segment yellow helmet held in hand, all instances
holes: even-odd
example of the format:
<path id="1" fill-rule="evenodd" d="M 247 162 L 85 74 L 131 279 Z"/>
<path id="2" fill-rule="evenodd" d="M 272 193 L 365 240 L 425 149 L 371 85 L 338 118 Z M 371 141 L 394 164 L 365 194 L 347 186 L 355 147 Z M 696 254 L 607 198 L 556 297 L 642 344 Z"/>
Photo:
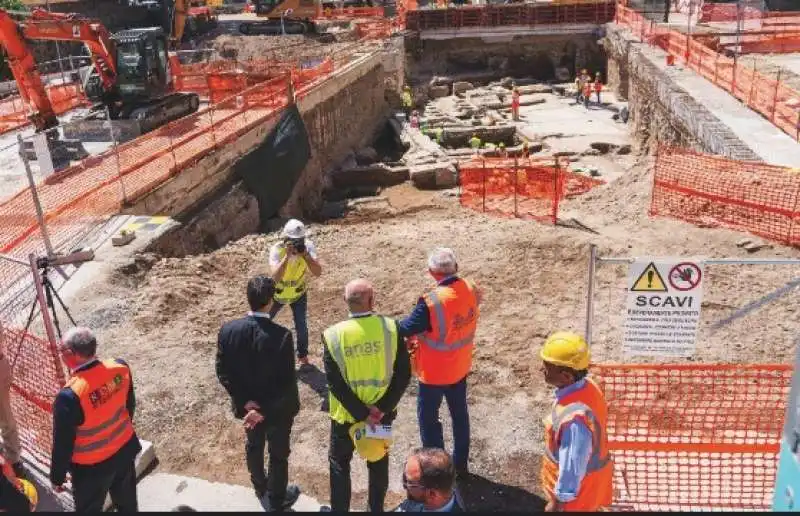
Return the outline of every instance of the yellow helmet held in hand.
<path id="1" fill-rule="evenodd" d="M 543 361 L 556 365 L 570 368 L 579 371 L 588 369 L 590 361 L 590 355 L 589 348 L 583 337 L 573 332 L 560 331 L 552 334 L 546 339 L 539 355 Z"/>
<path id="2" fill-rule="evenodd" d="M 38 493 L 34 485 L 29 481 L 25 479 L 18 479 L 23 493 L 28 499 L 31 506 L 31 510 L 35 509 L 38 503 Z"/>
<path id="3" fill-rule="evenodd" d="M 385 457 L 388 452 L 392 440 L 371 437 L 367 437 L 366 432 L 366 422 L 355 422 L 349 429 L 350 436 L 353 441 L 356 452 L 368 462 L 375 462 L 380 460 Z"/>

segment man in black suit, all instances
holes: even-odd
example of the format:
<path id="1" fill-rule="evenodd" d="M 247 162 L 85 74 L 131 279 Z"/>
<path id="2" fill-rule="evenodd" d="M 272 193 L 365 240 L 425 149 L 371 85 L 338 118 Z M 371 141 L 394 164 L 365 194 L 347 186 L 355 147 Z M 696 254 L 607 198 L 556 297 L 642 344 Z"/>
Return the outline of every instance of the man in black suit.
<path id="1" fill-rule="evenodd" d="M 249 280 L 247 287 L 247 298 L 251 310 L 247 316 L 227 323 L 219 330 L 216 369 L 218 379 L 230 395 L 235 416 L 242 419 L 246 434 L 246 462 L 257 497 L 261 500 L 267 495 L 270 511 L 281 512 L 291 507 L 299 497 L 300 491 L 297 486 L 288 485 L 288 459 L 290 452 L 290 434 L 294 418 L 299 411 L 299 397 L 294 362 L 294 345 L 291 331 L 271 321 L 268 313 L 274 294 L 275 284 L 269 276 L 259 275 Z M 267 442 L 269 450 L 269 476 L 264 472 L 264 450 Z"/>

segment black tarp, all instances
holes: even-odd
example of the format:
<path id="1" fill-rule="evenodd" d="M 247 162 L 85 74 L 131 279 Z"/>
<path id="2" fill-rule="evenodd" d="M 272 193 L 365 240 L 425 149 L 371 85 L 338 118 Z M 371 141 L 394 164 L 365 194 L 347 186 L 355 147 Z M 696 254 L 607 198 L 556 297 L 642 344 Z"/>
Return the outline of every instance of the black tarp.
<path id="1" fill-rule="evenodd" d="M 308 134 L 299 111 L 295 104 L 284 111 L 278 123 L 260 145 L 240 160 L 233 166 L 235 177 L 241 177 L 248 189 L 258 200 L 262 227 L 266 225 L 266 221 L 276 215 L 278 211 L 288 200 L 297 182 L 311 155 Z"/>

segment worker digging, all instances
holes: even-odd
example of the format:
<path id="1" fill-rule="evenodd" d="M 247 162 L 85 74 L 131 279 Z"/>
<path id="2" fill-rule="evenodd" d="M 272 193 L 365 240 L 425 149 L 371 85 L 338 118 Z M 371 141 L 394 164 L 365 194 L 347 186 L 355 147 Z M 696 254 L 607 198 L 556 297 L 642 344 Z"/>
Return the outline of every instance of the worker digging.
<path id="1" fill-rule="evenodd" d="M 800 195 L 800 70 L 794 26 L 800 26 L 800 4 L 778 0 L 738 6 L 716 0 L 689 9 L 680 2 L 604 0 L 490 3 L 467 0 L 345 0 L 135 0 L 99 5 L 8 0 L 0 8 L 0 41 L 7 63 L 0 76 L 0 512 L 211 512 L 425 512 L 796 511 L 800 389 L 796 276 L 800 266 Z"/>

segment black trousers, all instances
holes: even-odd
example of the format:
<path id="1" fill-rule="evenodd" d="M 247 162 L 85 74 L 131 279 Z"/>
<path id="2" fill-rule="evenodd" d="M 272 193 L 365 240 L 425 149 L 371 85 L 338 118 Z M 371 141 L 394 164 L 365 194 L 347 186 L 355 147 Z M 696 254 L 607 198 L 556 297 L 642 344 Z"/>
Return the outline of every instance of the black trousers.
<path id="1" fill-rule="evenodd" d="M 130 460 L 118 464 L 108 463 L 92 467 L 75 468 L 72 473 L 73 496 L 76 513 L 93 512 L 102 512 L 106 497 L 110 494 L 111 499 L 118 512 L 138 512 L 135 465 L 134 460 Z"/>
<path id="2" fill-rule="evenodd" d="M 332 421 L 329 452 L 331 508 L 333 512 L 348 512 L 350 508 L 351 490 L 350 465 L 354 452 L 354 445 L 348 432 L 350 424 L 342 424 Z M 388 454 L 378 462 L 368 462 L 368 504 L 370 512 L 383 512 L 389 479 L 389 459 Z"/>
<path id="3" fill-rule="evenodd" d="M 260 493 L 268 492 L 271 507 L 280 507 L 284 500 L 288 483 L 288 458 L 290 454 L 290 435 L 294 417 L 284 417 L 273 421 L 265 420 L 250 430 L 246 430 L 246 460 L 252 483 L 256 491 Z M 265 474 L 264 463 L 265 445 L 268 445 L 269 461 L 269 472 Z"/>

